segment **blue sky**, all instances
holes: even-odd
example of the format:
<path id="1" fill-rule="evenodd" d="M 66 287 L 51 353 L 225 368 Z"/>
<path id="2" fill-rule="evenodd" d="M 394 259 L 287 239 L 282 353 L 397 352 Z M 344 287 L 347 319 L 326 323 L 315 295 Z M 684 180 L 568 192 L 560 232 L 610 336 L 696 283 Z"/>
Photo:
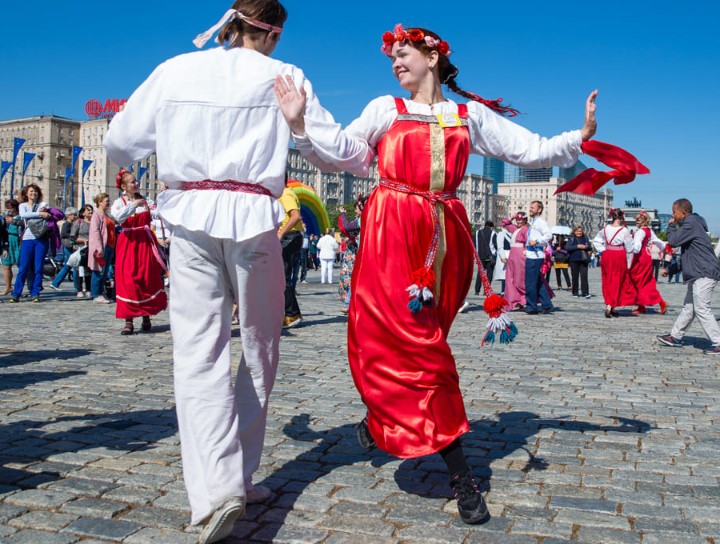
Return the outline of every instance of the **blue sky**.
<path id="1" fill-rule="evenodd" d="M 343 2 L 323 0 L 285 0 L 290 16 L 275 56 L 304 68 L 324 106 L 344 125 L 356 117 L 368 101 L 381 94 L 405 95 L 391 75 L 389 62 L 380 51 L 380 36 L 397 22 L 434 29 L 451 44 L 460 86 L 489 98 L 502 97 L 524 113 L 517 121 L 530 129 L 548 136 L 581 126 L 585 99 L 590 90 L 599 88 L 597 139 L 627 148 L 651 169 L 651 174 L 639 177 L 632 185 L 614 187 L 616 205 L 637 196 L 644 205 L 667 213 L 674 198 L 688 197 L 715 232 L 720 232 L 720 176 L 715 162 L 720 152 L 720 43 L 716 26 L 720 13 L 717 2 L 644 1 L 610 0 L 601 3 L 516 1 L 394 2 L 383 1 Z M 90 2 L 86 0 L 39 2 L 4 5 L 0 22 L 2 75 L 0 87 L 0 119 L 51 113 L 80 120 L 85 118 L 84 105 L 88 99 L 125 98 L 164 59 L 193 49 L 191 39 L 214 23 L 231 4 L 231 0 Z M 481 172 L 482 159 L 472 160 L 470 171 Z"/>

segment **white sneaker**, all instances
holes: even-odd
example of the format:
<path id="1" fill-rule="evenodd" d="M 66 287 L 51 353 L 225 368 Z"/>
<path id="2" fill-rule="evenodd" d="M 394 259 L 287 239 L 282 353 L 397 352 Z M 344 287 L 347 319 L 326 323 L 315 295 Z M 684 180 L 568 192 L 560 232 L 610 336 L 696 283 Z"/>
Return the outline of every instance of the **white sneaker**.
<path id="1" fill-rule="evenodd" d="M 109 304 L 111 301 L 103 296 L 101 295 L 94 298 L 93 297 L 93 302 L 96 303 L 105 304 Z"/>
<path id="2" fill-rule="evenodd" d="M 247 491 L 247 504 L 255 504 L 263 502 L 267 500 L 272 494 L 271 490 L 264 486 L 259 485 L 251 487 Z"/>
<path id="3" fill-rule="evenodd" d="M 466 301 L 465 301 L 458 311 L 458 313 L 464 313 L 469 309 L 470 305 L 470 303 Z"/>
<path id="4" fill-rule="evenodd" d="M 54 285 L 54 284 L 51 283 L 47 285 L 49 288 L 54 290 L 55 291 L 60 291 L 63 290 L 59 287 Z"/>
<path id="5" fill-rule="evenodd" d="M 229 536 L 232 532 L 235 522 L 245 513 L 245 501 L 237 497 L 233 497 L 224 502 L 212 515 L 202 531 L 198 540 L 199 544 L 210 544 L 221 540 Z"/>

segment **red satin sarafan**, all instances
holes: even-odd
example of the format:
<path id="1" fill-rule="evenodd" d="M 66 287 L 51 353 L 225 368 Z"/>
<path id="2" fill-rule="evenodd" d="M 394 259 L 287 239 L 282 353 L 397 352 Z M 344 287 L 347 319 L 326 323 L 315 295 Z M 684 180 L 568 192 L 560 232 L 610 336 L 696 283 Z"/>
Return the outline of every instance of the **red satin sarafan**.
<path id="1" fill-rule="evenodd" d="M 428 198 L 380 185 L 370 196 L 362 214 L 363 231 L 353 273 L 348 335 L 350 366 L 355 384 L 367 408 L 369 429 L 378 447 L 398 457 L 409 458 L 435 453 L 469 430 L 454 359 L 447 341 L 450 327 L 469 289 L 473 277 L 474 251 L 467 231 L 470 227 L 464 206 L 455 198 L 433 204 Z M 382 179 L 416 188 L 419 192 L 452 192 L 458 187 L 465 172 L 470 150 L 468 126 L 441 126 L 416 116 L 409 116 L 404 101 L 396 98 L 399 116 L 378 144 L 378 169 Z M 436 206 L 441 227 L 440 244 L 434 267 L 436 277 L 433 302 L 415 314 L 409 310 L 407 288 L 412 282 L 414 272 L 423 267 L 433 238 L 433 219 L 432 206 Z M 459 105 L 459 118 L 467 118 L 467 107 Z"/>
<path id="2" fill-rule="evenodd" d="M 151 214 L 147 211 L 130 216 L 122 225 L 123 231 L 118 237 L 116 249 L 115 279 L 116 283 L 116 318 L 129 319 L 144 316 L 153 316 L 167 308 L 167 297 L 164 289 L 162 267 L 154 252 L 155 236 L 150 230 Z"/>
<path id="3" fill-rule="evenodd" d="M 632 286 L 627 290 L 624 305 L 631 305 L 635 304 L 643 306 L 650 306 L 662 304 L 663 299 L 657 288 L 657 284 L 653 275 L 652 264 L 652 257 L 648 247 L 651 236 L 650 228 L 644 227 L 645 235 L 642 247 L 639 253 L 634 254 L 631 267 L 629 271 L 629 283 Z"/>

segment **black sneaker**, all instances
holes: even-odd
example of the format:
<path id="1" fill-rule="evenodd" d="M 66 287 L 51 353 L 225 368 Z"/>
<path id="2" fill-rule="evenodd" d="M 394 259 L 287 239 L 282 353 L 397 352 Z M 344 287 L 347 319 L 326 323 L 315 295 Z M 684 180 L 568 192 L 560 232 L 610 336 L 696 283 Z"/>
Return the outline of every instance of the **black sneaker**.
<path id="1" fill-rule="evenodd" d="M 368 450 L 374 449 L 377 446 L 372 436 L 369 431 L 367 417 L 365 417 L 361 422 L 357 424 L 356 429 L 356 433 L 357 439 L 361 447 Z"/>
<path id="2" fill-rule="evenodd" d="M 457 501 L 458 510 L 462 521 L 468 524 L 480 524 L 489 520 L 490 516 L 487 506 L 481 493 L 478 484 L 469 470 L 459 474 L 456 474 L 451 478 L 450 483 Z"/>
<path id="3" fill-rule="evenodd" d="M 657 339 L 663 344 L 667 346 L 674 347 L 683 347 L 683 342 L 675 338 L 669 334 L 665 335 L 657 336 Z"/>
<path id="4" fill-rule="evenodd" d="M 11 297 L 8 301 L 8 303 L 19 303 L 19 298 L 17 297 Z"/>

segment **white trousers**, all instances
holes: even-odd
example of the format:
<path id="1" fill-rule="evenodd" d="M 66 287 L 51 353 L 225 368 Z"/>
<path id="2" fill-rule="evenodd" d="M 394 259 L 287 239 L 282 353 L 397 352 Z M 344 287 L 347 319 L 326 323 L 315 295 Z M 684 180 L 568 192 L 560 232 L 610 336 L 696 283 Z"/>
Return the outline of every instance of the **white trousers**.
<path id="1" fill-rule="evenodd" d="M 720 329 L 711 308 L 711 303 L 713 291 L 717 282 L 709 278 L 699 278 L 689 283 L 683 307 L 678 317 L 675 322 L 670 334 L 678 340 L 682 339 L 696 316 L 713 345 L 720 345 Z"/>
<path id="2" fill-rule="evenodd" d="M 279 345 L 284 309 L 284 274 L 280 243 L 275 232 L 270 231 L 243 242 L 213 238 L 203 232 L 191 231 L 178 227 L 174 231 L 171 258 L 171 294 L 169 306 L 173 342 L 175 395 L 185 482 L 192 512 L 192 524 L 199 524 L 229 497 L 246 497 L 246 491 L 252 484 L 252 475 L 259 466 L 263 446 L 269 396 L 274 384 L 279 356 Z M 234 387 L 232 382 L 230 349 L 232 304 L 237 300 L 242 352 Z"/>
<path id="3" fill-rule="evenodd" d="M 321 259 L 321 283 L 326 283 L 333 284 L 333 266 L 334 260 L 326 259 Z"/>

